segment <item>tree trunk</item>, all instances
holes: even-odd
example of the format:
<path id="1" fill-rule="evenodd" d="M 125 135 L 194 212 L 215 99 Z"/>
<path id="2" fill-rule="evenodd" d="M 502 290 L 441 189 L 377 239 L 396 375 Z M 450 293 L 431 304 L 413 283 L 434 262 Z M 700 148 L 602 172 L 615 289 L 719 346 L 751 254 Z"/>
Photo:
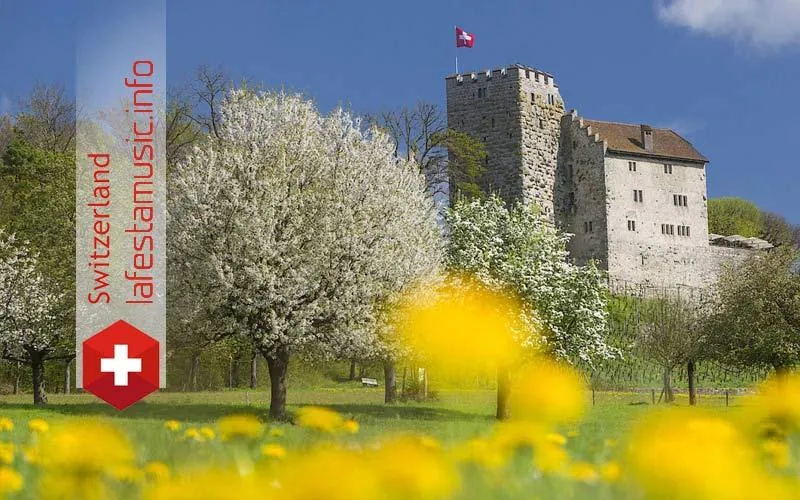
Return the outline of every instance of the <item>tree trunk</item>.
<path id="1" fill-rule="evenodd" d="M 45 379 L 43 359 L 41 355 L 31 355 L 32 376 L 33 386 L 34 405 L 43 405 L 47 404 L 47 396 L 45 390 Z"/>
<path id="2" fill-rule="evenodd" d="M 200 353 L 195 353 L 192 360 L 191 375 L 191 391 L 195 392 L 198 391 L 198 379 L 200 364 Z"/>
<path id="3" fill-rule="evenodd" d="M 275 352 L 265 356 L 267 362 L 270 378 L 271 390 L 271 394 L 269 414 L 270 418 L 277 420 L 286 420 L 286 378 L 288 370 L 289 356 L 288 350 L 284 349 L 279 349 Z"/>
<path id="4" fill-rule="evenodd" d="M 510 370 L 506 367 L 500 367 L 497 372 L 497 401 L 496 416 L 497 420 L 506 420 L 509 416 L 509 409 L 508 405 L 510 393 L 510 387 L 511 383 L 510 376 Z"/>
<path id="5" fill-rule="evenodd" d="M 687 375 L 689 391 L 689 403 L 693 406 L 697 404 L 696 397 L 695 374 L 695 365 L 694 361 L 689 361 L 687 364 Z"/>
<path id="6" fill-rule="evenodd" d="M 16 370 L 14 384 L 13 389 L 13 393 L 14 395 L 19 394 L 20 389 L 21 373 L 22 371 L 20 362 L 16 362 Z"/>
<path id="7" fill-rule="evenodd" d="M 254 390 L 257 386 L 257 357 L 258 353 L 254 350 L 251 358 L 250 375 L 250 388 Z"/>
<path id="8" fill-rule="evenodd" d="M 665 369 L 663 376 L 663 381 L 664 389 L 663 387 L 664 395 L 664 399 L 665 403 L 672 403 L 674 400 L 674 395 L 671 384 L 671 369 Z"/>
<path id="9" fill-rule="evenodd" d="M 64 380 L 64 394 L 71 394 L 71 367 L 72 359 L 67 359 L 64 365 L 63 382 Z"/>
<path id="10" fill-rule="evenodd" d="M 779 364 L 775 364 L 773 365 L 776 374 L 776 378 L 780 380 L 785 380 L 788 376 L 790 372 L 790 367 L 785 365 Z"/>
<path id="11" fill-rule="evenodd" d="M 349 380 L 353 382 L 356 378 L 356 360 L 354 359 L 353 358 L 350 362 L 349 376 Z"/>
<path id="12" fill-rule="evenodd" d="M 385 403 L 388 404 L 395 403 L 397 398 L 396 395 L 396 386 L 395 365 L 394 361 L 390 359 L 386 359 L 384 362 L 385 395 Z"/>

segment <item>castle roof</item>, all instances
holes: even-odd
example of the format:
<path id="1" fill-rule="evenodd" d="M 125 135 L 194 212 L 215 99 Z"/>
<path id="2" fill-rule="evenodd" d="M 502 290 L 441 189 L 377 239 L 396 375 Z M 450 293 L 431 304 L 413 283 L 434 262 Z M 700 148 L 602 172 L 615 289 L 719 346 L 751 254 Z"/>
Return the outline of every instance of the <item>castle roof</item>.
<path id="1" fill-rule="evenodd" d="M 593 133 L 600 134 L 600 139 L 607 142 L 608 150 L 615 152 L 668 159 L 682 160 L 694 162 L 708 162 L 707 158 L 697 151 L 691 143 L 672 130 L 668 129 L 652 128 L 653 136 L 653 151 L 647 151 L 642 142 L 641 125 L 627 124 L 583 119 L 584 124 L 591 127 Z"/>

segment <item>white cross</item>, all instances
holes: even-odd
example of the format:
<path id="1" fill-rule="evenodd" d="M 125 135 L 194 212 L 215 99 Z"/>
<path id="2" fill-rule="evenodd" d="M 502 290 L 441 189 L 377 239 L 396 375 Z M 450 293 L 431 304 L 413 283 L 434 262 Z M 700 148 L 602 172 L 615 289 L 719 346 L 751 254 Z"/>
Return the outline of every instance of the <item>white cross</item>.
<path id="1" fill-rule="evenodd" d="M 459 36 L 460 39 L 466 42 L 470 41 L 472 38 L 472 37 L 469 33 L 465 32 L 462 31 Z"/>
<path id="2" fill-rule="evenodd" d="M 129 373 L 140 373 L 142 370 L 142 362 L 141 358 L 128 358 L 128 345 L 122 344 L 120 345 L 114 344 L 114 358 L 101 358 L 101 366 L 100 371 L 104 373 L 114 373 L 114 386 L 128 386 L 128 377 Z"/>

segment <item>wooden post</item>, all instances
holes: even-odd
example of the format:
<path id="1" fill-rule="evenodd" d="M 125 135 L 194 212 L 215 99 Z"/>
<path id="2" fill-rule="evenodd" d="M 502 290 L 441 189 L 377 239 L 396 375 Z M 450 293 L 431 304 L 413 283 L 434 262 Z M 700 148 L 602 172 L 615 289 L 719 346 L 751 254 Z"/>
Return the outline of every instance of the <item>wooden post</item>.
<path id="1" fill-rule="evenodd" d="M 655 390 L 653 389 L 651 389 L 651 393 L 652 403 L 654 406 L 656 402 L 655 399 Z"/>

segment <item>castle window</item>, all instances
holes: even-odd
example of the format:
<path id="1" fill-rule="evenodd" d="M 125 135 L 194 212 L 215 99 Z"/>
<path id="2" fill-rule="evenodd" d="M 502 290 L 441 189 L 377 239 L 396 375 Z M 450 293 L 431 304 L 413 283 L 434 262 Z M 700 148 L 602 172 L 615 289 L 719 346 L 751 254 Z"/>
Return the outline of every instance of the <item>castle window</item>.
<path id="1" fill-rule="evenodd" d="M 691 227 L 687 226 L 685 228 L 685 236 L 690 237 L 690 228 Z"/>
<path id="2" fill-rule="evenodd" d="M 540 118 L 539 121 L 539 127 L 543 129 L 544 127 L 544 120 Z"/>
<path id="3" fill-rule="evenodd" d="M 683 195 L 683 205 L 684 207 L 688 206 L 687 200 L 687 196 L 685 195 Z"/>
<path id="4" fill-rule="evenodd" d="M 628 231 L 636 231 L 636 222 L 632 220 L 628 220 L 627 223 Z"/>
<path id="5" fill-rule="evenodd" d="M 531 103 L 534 104 L 535 104 L 536 99 L 536 95 L 535 93 L 531 93 Z"/>
<path id="6" fill-rule="evenodd" d="M 548 94 L 548 104 L 553 105 L 555 104 L 555 96 L 552 94 Z"/>
<path id="7" fill-rule="evenodd" d="M 629 171 L 634 172 L 636 172 L 637 168 L 636 162 L 634 161 L 628 161 Z"/>
<path id="8" fill-rule="evenodd" d="M 478 98 L 483 98 L 487 97 L 487 88 L 485 87 L 480 87 L 482 88 L 478 88 Z"/>
<path id="9" fill-rule="evenodd" d="M 675 206 L 679 206 L 684 207 L 688 206 L 688 200 L 686 195 L 673 194 L 673 201 Z"/>
<path id="10" fill-rule="evenodd" d="M 592 233 L 593 231 L 593 222 L 591 221 L 585 221 L 584 224 L 584 229 L 586 233 Z"/>
<path id="11" fill-rule="evenodd" d="M 635 190 L 633 191 L 634 195 L 634 202 L 643 202 L 643 191 L 641 190 Z"/>
<path id="12" fill-rule="evenodd" d="M 674 235 L 674 232 L 675 226 L 671 224 L 670 226 L 669 224 L 669 233 L 670 235 Z"/>
<path id="13" fill-rule="evenodd" d="M 538 82 L 540 81 L 540 77 L 539 73 L 535 73 L 535 81 Z"/>
<path id="14" fill-rule="evenodd" d="M 530 71 L 526 69 L 525 72 L 526 78 L 530 79 Z"/>
<path id="15" fill-rule="evenodd" d="M 669 164 L 664 164 L 664 173 L 667 174 L 672 174 L 673 172 L 673 165 Z"/>
<path id="16" fill-rule="evenodd" d="M 494 128 L 495 128 L 495 119 L 493 116 L 491 119 L 491 127 Z"/>
<path id="17" fill-rule="evenodd" d="M 663 234 L 667 234 L 666 229 L 666 224 L 661 224 L 661 233 Z"/>
<path id="18" fill-rule="evenodd" d="M 549 83 L 549 77 L 546 75 L 544 75 L 544 83 L 547 84 Z"/>

